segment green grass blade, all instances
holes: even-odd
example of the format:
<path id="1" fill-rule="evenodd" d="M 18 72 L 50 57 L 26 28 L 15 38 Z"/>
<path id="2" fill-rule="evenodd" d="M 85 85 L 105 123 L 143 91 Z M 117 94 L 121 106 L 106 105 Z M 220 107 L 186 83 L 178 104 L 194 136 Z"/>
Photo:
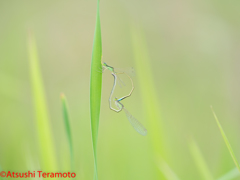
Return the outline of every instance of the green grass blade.
<path id="1" fill-rule="evenodd" d="M 48 171 L 53 171 L 57 170 L 54 147 L 53 144 L 51 131 L 49 117 L 48 118 L 47 106 L 45 98 L 44 88 L 42 79 L 39 65 L 36 45 L 35 40 L 32 34 L 30 33 L 29 32 L 28 47 L 29 52 L 30 74 L 32 87 L 32 91 L 35 108 L 36 120 L 38 134 L 40 151 L 41 155 L 41 165 L 43 170 Z"/>
<path id="2" fill-rule="evenodd" d="M 160 159 L 158 160 L 160 161 L 156 162 L 158 166 L 158 167 L 163 174 L 167 180 L 180 180 L 180 179 L 176 174 L 169 166 L 164 160 Z"/>
<path id="3" fill-rule="evenodd" d="M 216 180 L 231 180 L 236 178 L 240 176 L 240 174 L 237 168 L 234 168 L 234 169 L 230 171 L 221 177 Z"/>
<path id="4" fill-rule="evenodd" d="M 190 151 L 193 158 L 197 167 L 198 167 L 198 169 L 204 180 L 214 180 L 214 179 L 206 163 L 198 146 L 194 140 L 191 140 L 189 144 Z"/>
<path id="5" fill-rule="evenodd" d="M 138 77 L 140 87 L 139 88 L 141 93 L 141 97 L 143 102 L 144 116 L 148 123 L 146 127 L 148 131 L 148 135 L 152 145 L 154 158 L 161 156 L 162 158 L 167 159 L 167 153 L 165 148 L 166 146 L 164 142 L 164 130 L 162 127 L 162 121 L 160 112 L 161 112 L 160 102 L 158 96 L 158 92 L 156 91 L 156 87 L 154 81 L 154 76 L 151 69 L 151 61 L 148 53 L 148 49 L 144 34 L 141 27 L 133 23 L 131 28 L 132 32 L 131 34 L 132 40 L 134 57 L 137 77 Z M 163 179 L 163 174 L 159 173 L 157 176 L 157 179 Z"/>
<path id="6" fill-rule="evenodd" d="M 141 94 L 143 101 L 143 107 L 148 124 L 148 135 L 150 136 L 151 142 L 154 152 L 158 158 L 159 154 L 163 157 L 165 153 L 164 153 L 163 136 L 163 128 L 162 128 L 160 112 L 161 110 L 158 97 L 158 93 L 156 91 L 156 87 L 154 83 L 154 79 L 150 64 L 151 64 L 150 58 L 148 54 L 147 46 L 141 28 L 136 26 L 137 25 L 132 25 L 132 38 L 134 57 L 137 74 L 140 86 Z"/>
<path id="7" fill-rule="evenodd" d="M 99 6 L 99 0 L 98 0 L 97 5 L 97 10 L 96 21 L 94 37 L 92 55 L 91 68 L 90 89 L 90 109 L 91 123 L 92 141 L 94 157 L 94 179 L 98 180 L 97 167 L 97 145 L 98 131 L 99 121 L 100 111 L 101 99 L 102 79 L 102 74 L 103 73 L 99 72 L 102 67 L 101 62 L 102 52 L 101 31 L 100 21 Z"/>
<path id="8" fill-rule="evenodd" d="M 65 127 L 67 135 L 69 146 L 70 153 L 71 163 L 71 170 L 74 171 L 74 161 L 73 150 L 73 146 L 71 132 L 70 123 L 68 110 L 67 101 L 65 95 L 63 93 L 61 94 L 62 108 L 63 114 Z"/>
<path id="9" fill-rule="evenodd" d="M 156 87 L 154 81 L 154 76 L 151 69 L 151 61 L 149 56 L 148 51 L 147 45 L 141 28 L 133 23 L 131 28 L 132 32 L 131 34 L 133 49 L 135 63 L 136 71 L 138 78 L 140 92 L 143 104 L 142 109 L 144 109 L 144 113 L 145 121 L 149 123 L 146 126 L 142 120 L 140 120 L 145 126 L 148 131 L 148 135 L 153 151 L 153 158 L 158 158 L 160 154 L 160 156 L 165 159 L 167 159 L 167 153 L 165 148 L 166 146 L 164 142 L 164 129 L 162 126 L 162 121 L 160 112 L 161 112 L 160 102 L 158 96 L 158 92 L 156 91 Z M 164 179 L 162 172 L 158 171 L 157 179 Z"/>
<path id="10" fill-rule="evenodd" d="M 222 136 L 228 149 L 233 160 L 239 172 L 240 172 L 240 167 L 235 155 L 230 144 L 224 131 L 214 111 L 212 107 L 211 106 L 212 112 L 219 128 Z"/>

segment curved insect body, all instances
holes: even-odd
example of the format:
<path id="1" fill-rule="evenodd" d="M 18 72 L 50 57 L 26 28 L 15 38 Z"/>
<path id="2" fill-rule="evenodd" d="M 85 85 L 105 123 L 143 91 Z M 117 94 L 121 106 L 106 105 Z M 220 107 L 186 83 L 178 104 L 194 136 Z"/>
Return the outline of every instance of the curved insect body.
<path id="1" fill-rule="evenodd" d="M 147 131 L 145 127 L 134 117 L 133 117 L 120 101 L 121 101 L 130 96 L 131 96 L 132 93 L 134 89 L 134 87 L 132 79 L 129 75 L 124 72 L 115 72 L 114 68 L 113 67 L 108 65 L 104 62 L 105 63 L 102 63 L 104 71 L 106 69 L 107 69 L 111 71 L 114 78 L 113 88 L 112 88 L 109 99 L 109 105 L 110 109 L 116 112 L 121 112 L 123 109 L 125 113 L 128 119 L 128 120 L 134 129 L 140 134 L 144 136 L 148 135 L 147 134 Z M 120 98 L 119 99 L 115 98 L 115 104 L 118 109 L 113 108 L 111 104 L 112 100 L 112 96 L 114 92 L 117 80 L 117 75 L 119 74 L 123 74 L 127 75 L 130 80 L 132 84 L 132 88 L 129 94 Z"/>
<path id="2" fill-rule="evenodd" d="M 132 88 L 129 94 L 120 98 L 122 100 L 130 96 L 131 96 L 132 93 L 134 89 L 134 85 L 131 77 L 125 73 L 123 72 L 119 73 L 121 72 L 117 73 L 115 72 L 113 67 L 109 66 L 105 63 L 103 63 L 103 66 L 107 66 L 105 67 L 111 71 L 114 78 L 114 82 L 113 87 L 110 94 L 109 101 L 109 105 L 110 109 L 116 112 L 119 112 L 123 109 L 117 109 L 113 108 L 111 104 L 113 92 L 114 92 L 117 80 L 117 74 L 124 74 L 130 79 L 132 86 Z"/>
<path id="3" fill-rule="evenodd" d="M 106 68 L 107 69 L 113 72 L 113 73 L 117 73 L 114 71 L 114 67 L 107 65 L 104 61 L 102 64 L 103 72 Z"/>
<path id="4" fill-rule="evenodd" d="M 111 105 L 112 99 L 112 95 L 115 89 L 117 77 L 116 74 L 112 73 L 112 74 L 114 78 L 114 82 L 113 86 L 109 99 L 109 105 L 110 109 L 116 112 L 120 112 L 122 110 L 122 106 L 121 109 L 118 105 L 117 107 L 120 109 L 114 109 Z"/>

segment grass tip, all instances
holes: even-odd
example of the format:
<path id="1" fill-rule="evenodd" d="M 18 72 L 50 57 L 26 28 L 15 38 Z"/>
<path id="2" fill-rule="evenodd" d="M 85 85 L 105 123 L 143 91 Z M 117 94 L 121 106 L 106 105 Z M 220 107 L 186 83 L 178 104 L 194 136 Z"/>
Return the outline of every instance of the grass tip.
<path id="1" fill-rule="evenodd" d="M 65 97 L 64 93 L 61 93 L 60 95 L 61 99 L 65 99 Z"/>

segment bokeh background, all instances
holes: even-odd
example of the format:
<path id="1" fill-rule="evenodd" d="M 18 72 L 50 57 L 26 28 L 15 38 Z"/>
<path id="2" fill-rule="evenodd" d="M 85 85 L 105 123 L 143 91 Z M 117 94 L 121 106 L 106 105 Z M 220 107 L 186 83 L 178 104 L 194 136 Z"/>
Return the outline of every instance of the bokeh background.
<path id="1" fill-rule="evenodd" d="M 134 67 L 136 72 L 134 79 L 135 89 L 133 95 L 124 102 L 125 107 L 148 129 L 148 135 L 144 137 L 135 132 L 127 120 L 124 113 L 116 113 L 110 110 L 108 104 L 108 99 L 113 83 L 113 78 L 109 72 L 103 72 L 102 101 L 98 141 L 98 163 L 99 179 L 110 180 L 143 180 L 148 179 L 157 180 L 162 176 L 158 165 L 151 139 L 151 119 L 147 118 L 144 98 L 151 94 L 141 90 L 146 80 L 141 75 L 145 69 L 140 67 L 133 47 L 139 42 L 133 42 L 133 29 L 141 31 L 140 42 L 144 42 L 148 78 L 153 82 L 154 96 L 158 104 L 159 122 L 159 130 L 162 137 L 155 137 L 155 144 L 158 138 L 165 140 L 161 148 L 165 153 L 161 156 L 181 180 L 203 180 L 189 150 L 189 139 L 194 139 L 197 143 L 208 166 L 213 176 L 217 178 L 235 168 L 234 164 L 219 131 L 209 105 L 213 106 L 239 160 L 240 145 L 239 140 L 240 130 L 240 94 L 239 70 L 240 64 L 240 18 L 240 1 L 194 0 L 178 0 L 168 1 L 150 0 L 146 1 L 138 0 L 114 0 L 110 1 L 100 0 L 100 12 L 102 33 L 103 61 L 115 67 Z M 91 141 L 89 92 L 90 70 L 93 37 L 94 33 L 96 12 L 96 1 L 77 0 L 65 1 L 61 0 L 39 1 L 23 0 L 19 1 L 0 1 L 0 100 L 0 163 L 3 170 L 24 171 L 30 167 L 35 170 L 40 169 L 38 144 L 35 115 L 32 96 L 27 45 L 27 36 L 29 28 L 34 32 L 38 49 L 41 70 L 44 83 L 52 133 L 59 171 L 68 171 L 70 166 L 68 144 L 61 111 L 60 93 L 64 92 L 68 100 L 71 122 L 77 179 L 89 180 L 93 178 L 93 154 Z M 116 93 L 118 97 L 128 91 L 131 85 L 127 82 L 125 87 L 117 87 Z M 139 50 L 138 57 L 143 52 Z"/>

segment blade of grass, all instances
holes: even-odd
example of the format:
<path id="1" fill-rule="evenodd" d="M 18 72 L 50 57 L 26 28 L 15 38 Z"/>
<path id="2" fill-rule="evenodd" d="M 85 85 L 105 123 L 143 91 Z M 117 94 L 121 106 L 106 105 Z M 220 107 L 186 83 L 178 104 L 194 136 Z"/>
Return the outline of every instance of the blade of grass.
<path id="1" fill-rule="evenodd" d="M 237 168 L 234 168 L 234 169 L 230 171 L 221 177 L 216 180 L 231 180 L 240 176 L 240 174 Z"/>
<path id="2" fill-rule="evenodd" d="M 189 148 L 192 156 L 194 160 L 196 165 L 197 165 L 198 169 L 204 180 L 214 180 L 214 179 L 206 163 L 198 146 L 194 140 L 191 140 L 189 144 Z"/>
<path id="3" fill-rule="evenodd" d="M 102 68 L 101 62 L 102 52 L 101 31 L 100 21 L 99 6 L 99 0 L 97 2 L 97 10 L 96 21 L 94 37 L 92 55 L 91 67 L 90 88 L 90 110 L 91 124 L 92 140 L 94 159 L 94 179 L 98 180 L 97 165 L 97 145 L 98 131 L 99 121 L 100 111 L 101 99 L 102 79 L 102 73 L 98 71 Z"/>
<path id="4" fill-rule="evenodd" d="M 158 166 L 158 167 L 163 174 L 166 178 L 168 180 L 180 180 L 180 179 L 176 174 L 163 159 L 159 158 L 160 159 L 156 162 Z"/>
<path id="5" fill-rule="evenodd" d="M 71 132 L 70 124 L 69 120 L 69 116 L 67 102 L 65 95 L 63 93 L 61 94 L 62 108 L 63 114 L 65 127 L 67 135 L 69 147 L 70 153 L 71 165 L 71 169 L 74 173 L 74 161 L 73 150 L 73 146 Z"/>
<path id="6" fill-rule="evenodd" d="M 41 169 L 39 163 L 37 159 L 36 160 L 30 150 L 29 144 L 26 143 L 24 146 L 24 150 L 26 163 L 26 168 L 31 172 L 35 171 L 37 169 L 41 170 L 39 169 Z M 31 178 L 29 179 L 35 180 L 37 179 L 40 180 L 43 178 L 35 177 L 31 177 L 34 175 L 30 175 Z"/>
<path id="7" fill-rule="evenodd" d="M 55 157 L 55 153 L 52 138 L 51 129 L 50 127 L 48 114 L 46 101 L 45 98 L 44 88 L 42 79 L 38 60 L 37 49 L 34 37 L 31 32 L 30 34 L 29 32 L 28 46 L 29 56 L 30 70 L 30 74 L 32 87 L 32 91 L 35 108 L 36 119 L 37 127 L 41 157 L 41 167 L 46 171 L 53 171 L 57 170 L 57 166 Z"/>
<path id="8" fill-rule="evenodd" d="M 140 27 L 138 27 L 132 26 L 132 38 L 136 69 L 138 73 L 137 73 L 139 81 L 141 92 L 141 96 L 143 100 L 144 107 L 146 115 L 146 119 L 148 119 L 150 133 L 149 134 L 152 141 L 153 149 L 158 157 L 160 153 L 162 157 L 164 148 L 162 135 L 161 132 L 163 132 L 161 128 L 161 122 L 159 102 L 158 97 L 158 93 L 154 90 L 156 89 L 153 80 L 153 76 L 150 65 L 151 62 L 148 53 L 146 44 L 143 33 L 141 31 Z"/>
<path id="9" fill-rule="evenodd" d="M 230 144 L 224 131 L 214 111 L 212 107 L 211 106 L 212 112 L 219 128 L 222 136 L 228 149 L 233 160 L 239 172 L 240 172 L 240 167 L 235 155 Z"/>
<path id="10" fill-rule="evenodd" d="M 143 102 L 143 106 L 145 118 L 147 120 L 148 124 L 147 128 L 148 132 L 149 139 L 150 139 L 153 150 L 154 159 L 160 155 L 162 158 L 167 159 L 166 155 L 167 155 L 165 147 L 166 147 L 163 137 L 164 135 L 164 130 L 162 127 L 162 121 L 160 113 L 161 111 L 158 95 L 154 81 L 154 77 L 151 68 L 151 63 L 146 43 L 144 37 L 144 35 L 140 27 L 139 27 L 133 23 L 131 28 L 132 32 L 132 41 L 134 57 L 135 62 L 136 70 L 138 77 L 141 93 L 141 97 Z M 163 179 L 163 175 L 159 173 L 157 179 Z"/>

